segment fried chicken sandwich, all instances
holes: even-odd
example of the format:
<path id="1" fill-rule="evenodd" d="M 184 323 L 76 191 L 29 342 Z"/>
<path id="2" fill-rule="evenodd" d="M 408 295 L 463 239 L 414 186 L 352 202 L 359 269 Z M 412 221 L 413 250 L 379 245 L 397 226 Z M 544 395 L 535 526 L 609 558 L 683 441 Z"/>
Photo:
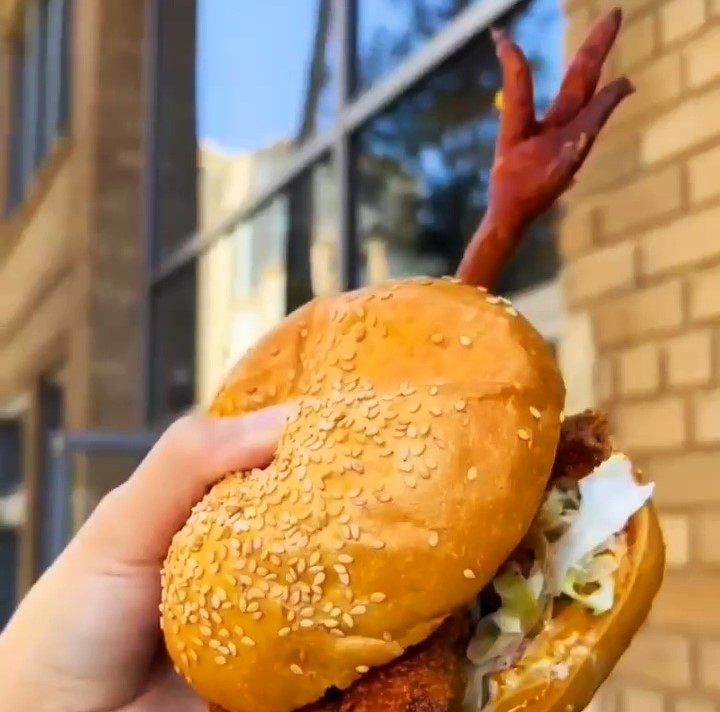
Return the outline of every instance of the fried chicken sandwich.
<path id="1" fill-rule="evenodd" d="M 299 309 L 268 333 L 234 368 L 210 410 L 220 418 L 287 401 L 296 404 L 272 462 L 263 470 L 229 473 L 207 493 L 173 541 L 163 572 L 161 618 L 167 649 L 178 671 L 215 712 L 460 712 L 468 710 L 562 712 L 584 709 L 645 618 L 662 579 L 664 548 L 651 498 L 653 489 L 613 447 L 603 415 L 589 412 L 564 419 L 564 383 L 548 344 L 509 302 L 487 291 L 528 225 L 568 187 L 613 108 L 632 90 L 626 79 L 617 80 L 595 94 L 601 67 L 618 31 L 621 16 L 615 11 L 596 24 L 569 70 L 558 98 L 541 122 L 534 118 L 529 68 L 520 50 L 502 33 L 494 33 L 504 73 L 504 106 L 488 211 L 454 279 L 406 279 L 317 299 Z"/>

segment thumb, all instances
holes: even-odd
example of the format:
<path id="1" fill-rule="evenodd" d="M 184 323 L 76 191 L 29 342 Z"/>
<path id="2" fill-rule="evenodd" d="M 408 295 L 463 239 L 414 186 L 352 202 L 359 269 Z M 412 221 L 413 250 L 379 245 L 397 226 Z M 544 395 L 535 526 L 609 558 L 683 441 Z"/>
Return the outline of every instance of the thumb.
<path id="1" fill-rule="evenodd" d="M 226 473 L 266 466 L 272 457 L 284 425 L 293 410 L 291 406 L 279 406 L 238 417 L 224 419 L 192 414 L 177 421 L 161 436 L 159 441 L 128 480 L 104 498 L 78 533 L 73 544 L 87 553 L 98 555 L 118 565 L 156 565 L 164 558 L 174 535 L 188 518 L 191 508 L 202 498 L 209 488 Z"/>

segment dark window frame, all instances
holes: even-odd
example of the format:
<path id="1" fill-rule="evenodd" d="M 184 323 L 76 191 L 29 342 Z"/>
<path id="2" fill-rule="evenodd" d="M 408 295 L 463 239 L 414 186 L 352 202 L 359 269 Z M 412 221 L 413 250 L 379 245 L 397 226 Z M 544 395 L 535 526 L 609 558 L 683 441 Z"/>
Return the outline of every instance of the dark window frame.
<path id="1" fill-rule="evenodd" d="M 358 130 L 387 109 L 426 77 L 437 70 L 521 0 L 487 0 L 469 6 L 436 35 L 375 84 L 359 94 L 354 93 L 357 67 L 357 3 L 362 0 L 334 0 L 336 4 L 334 18 L 337 47 L 337 90 L 334 122 L 328 129 L 299 146 L 281 172 L 262 190 L 256 193 L 225 220 L 214 228 L 188 236 L 172 253 L 157 263 L 152 260 L 152 252 L 149 246 L 146 273 L 146 311 L 169 279 L 190 265 L 196 265 L 201 254 L 217 241 L 224 238 L 283 192 L 287 192 L 329 154 L 335 168 L 339 194 L 337 217 L 340 289 L 347 290 L 357 288 L 359 272 L 358 230 L 355 207 L 357 189 L 353 158 L 353 141 Z M 147 393 L 151 386 L 149 374 L 152 370 L 152 324 L 145 318 L 145 365 Z M 145 200 L 152 205 L 152 185 Z M 152 235 L 148 232 L 146 242 L 151 245 Z"/>

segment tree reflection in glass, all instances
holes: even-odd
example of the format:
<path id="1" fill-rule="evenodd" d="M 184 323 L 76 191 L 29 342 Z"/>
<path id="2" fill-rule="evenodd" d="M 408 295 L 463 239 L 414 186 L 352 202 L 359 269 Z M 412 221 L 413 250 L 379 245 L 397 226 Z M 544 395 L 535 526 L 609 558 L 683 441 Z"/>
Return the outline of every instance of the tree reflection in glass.
<path id="1" fill-rule="evenodd" d="M 358 133 L 356 145 L 356 165 L 360 198 L 357 208 L 361 256 L 360 283 L 367 283 L 383 277 L 416 274 L 440 275 L 453 273 L 465 247 L 485 209 L 498 122 L 495 100 L 502 79 L 491 36 L 487 31 L 474 38 L 470 45 Z M 561 82 L 564 22 L 560 0 L 524 0 L 498 21 L 522 47 L 532 64 L 535 77 L 536 105 L 542 113 Z M 532 233 L 511 262 L 497 289 L 504 293 L 516 291 L 547 280 L 556 274 L 558 263 L 553 237 L 553 215 L 547 215 L 532 228 Z M 460 2 L 419 0 L 384 0 L 390 4 L 416 5 L 417 26 L 406 26 L 404 35 L 396 37 L 400 52 L 430 32 L 432 21 L 438 22 Z"/>

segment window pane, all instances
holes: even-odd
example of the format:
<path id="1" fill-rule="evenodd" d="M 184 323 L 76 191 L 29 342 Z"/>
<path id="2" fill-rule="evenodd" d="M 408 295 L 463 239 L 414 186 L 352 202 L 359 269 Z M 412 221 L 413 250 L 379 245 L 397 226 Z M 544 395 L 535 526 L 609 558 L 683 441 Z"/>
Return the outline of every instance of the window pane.
<path id="1" fill-rule="evenodd" d="M 29 3 L 25 10 L 24 42 L 23 47 L 24 58 L 23 67 L 24 71 L 22 96 L 24 130 L 22 150 L 22 162 L 23 190 L 27 189 L 33 177 L 36 166 L 36 151 L 40 111 L 40 99 L 41 75 L 43 71 L 40 24 L 40 7 L 38 3 Z"/>
<path id="2" fill-rule="evenodd" d="M 17 572 L 19 568 L 19 532 L 14 529 L 0 529 L 0 630 L 4 629 L 15 608 L 18 594 L 17 585 Z"/>
<path id="3" fill-rule="evenodd" d="M 337 190 L 333 163 L 324 160 L 299 177 L 285 191 L 211 247 L 201 258 L 199 298 L 200 312 L 199 364 L 200 400 L 204 403 L 213 396 L 232 363 L 290 311 L 319 294 L 339 289 L 337 219 Z"/>
<path id="4" fill-rule="evenodd" d="M 362 91 L 386 75 L 465 10 L 480 0 L 355 0 L 357 4 L 358 35 L 357 40 L 357 90 Z"/>
<path id="5" fill-rule="evenodd" d="M 419 274 L 440 275 L 453 273 L 468 241 L 486 208 L 489 172 L 493 158 L 498 118 L 493 102 L 500 83 L 500 71 L 490 34 L 484 31 L 472 44 L 359 133 L 356 158 L 359 191 L 358 222 L 361 249 L 359 282 L 363 284 L 394 276 Z M 562 12 L 560 0 L 531 0 L 521 3 L 498 24 L 507 26 L 533 62 L 536 78 L 536 101 L 542 110 L 560 83 L 562 67 Z M 556 273 L 558 266 L 550 215 L 535 225 L 496 288 L 501 292 L 517 291 L 546 280 Z"/>
<path id="6" fill-rule="evenodd" d="M 21 421 L 17 419 L 0 419 L 0 497 L 10 494 L 22 483 L 22 467 L 21 458 L 22 438 Z"/>
<path id="7" fill-rule="evenodd" d="M 26 132 L 23 120 L 23 97 L 24 59 L 22 53 L 18 52 L 13 54 L 10 60 L 11 70 L 11 107 L 8 155 L 8 183 L 6 207 L 6 212 L 11 212 L 21 203 L 24 192 L 23 169 L 23 145 Z"/>
<path id="8" fill-rule="evenodd" d="M 198 122 L 200 140 L 247 159 L 253 166 L 246 179 L 236 183 L 233 205 L 224 207 L 225 214 L 261 190 L 279 174 L 299 145 L 326 129 L 335 117 L 335 84 L 336 68 L 333 17 L 334 0 L 275 0 L 271 2 L 239 2 L 235 0 L 200 0 L 198 27 Z"/>
<path id="9" fill-rule="evenodd" d="M 157 286 L 151 300 L 151 386 L 150 417 L 151 423 L 160 423 L 178 414 L 194 404 L 195 397 L 196 277 L 196 268 L 193 263 Z"/>

